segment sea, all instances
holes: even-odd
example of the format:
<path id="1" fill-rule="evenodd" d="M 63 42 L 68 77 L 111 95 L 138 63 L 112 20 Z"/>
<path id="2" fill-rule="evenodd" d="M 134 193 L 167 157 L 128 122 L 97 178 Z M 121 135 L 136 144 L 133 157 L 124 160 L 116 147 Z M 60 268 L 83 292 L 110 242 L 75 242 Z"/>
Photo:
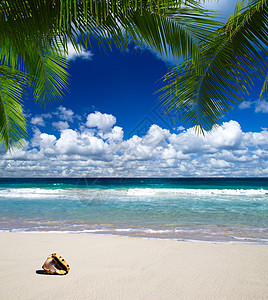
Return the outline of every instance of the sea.
<path id="1" fill-rule="evenodd" d="M 235 243 L 268 244 L 268 178 L 15 178 L 0 178 L 0 230 L 14 232 L 61 232 L 66 233 L 116 235 L 143 238 L 172 239 L 184 241 L 229 242 Z"/>

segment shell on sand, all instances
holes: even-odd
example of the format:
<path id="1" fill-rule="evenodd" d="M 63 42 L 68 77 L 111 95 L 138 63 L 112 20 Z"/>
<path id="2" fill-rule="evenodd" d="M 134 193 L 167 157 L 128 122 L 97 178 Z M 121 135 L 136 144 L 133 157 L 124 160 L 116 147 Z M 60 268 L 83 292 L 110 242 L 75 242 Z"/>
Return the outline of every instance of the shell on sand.
<path id="1" fill-rule="evenodd" d="M 45 273 L 50 274 L 66 275 L 69 272 L 70 268 L 66 261 L 59 255 L 55 254 L 57 253 L 52 253 L 52 254 L 48 256 L 42 267 L 43 268 Z"/>

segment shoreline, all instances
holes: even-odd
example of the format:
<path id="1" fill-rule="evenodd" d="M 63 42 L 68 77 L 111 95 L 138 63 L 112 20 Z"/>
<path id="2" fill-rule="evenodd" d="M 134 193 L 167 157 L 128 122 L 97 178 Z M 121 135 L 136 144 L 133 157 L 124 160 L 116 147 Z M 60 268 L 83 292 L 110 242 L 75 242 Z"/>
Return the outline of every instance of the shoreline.
<path id="1" fill-rule="evenodd" d="M 265 242 L 246 242 L 231 240 L 202 240 L 194 239 L 180 238 L 182 239 L 176 238 L 169 238 L 153 236 L 139 236 L 133 235 L 106 233 L 94 232 L 88 231 L 90 232 L 76 231 L 34 231 L 8 230 L 4 230 L 0 229 L 0 234 L 3 233 L 12 233 L 17 234 L 15 233 L 24 234 L 55 234 L 86 235 L 114 237 L 118 237 L 134 239 L 162 240 L 167 241 L 188 242 L 193 243 L 197 243 L 220 244 L 234 244 L 264 246 L 268 246 L 268 243 L 265 239 Z"/>
<path id="2" fill-rule="evenodd" d="M 119 236 L 111 236 L 100 234 L 82 234 L 50 233 L 0 232 L 1 248 L 0 246 L 1 263 L 0 284 L 0 299 L 54 299 L 58 297 L 64 299 L 148 299 L 260 299 L 268 299 L 268 251 L 266 245 L 259 245 L 235 243 L 194 242 L 148 238 L 142 238 Z M 67 261 L 71 269 L 69 274 L 65 276 L 58 276 L 44 275 L 36 273 L 41 267 L 47 256 L 55 251 Z"/>

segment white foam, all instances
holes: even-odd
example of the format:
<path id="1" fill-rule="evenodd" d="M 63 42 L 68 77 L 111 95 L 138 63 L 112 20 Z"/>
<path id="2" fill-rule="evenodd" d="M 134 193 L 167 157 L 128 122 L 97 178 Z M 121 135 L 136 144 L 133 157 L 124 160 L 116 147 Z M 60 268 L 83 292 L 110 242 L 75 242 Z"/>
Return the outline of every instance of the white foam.
<path id="1" fill-rule="evenodd" d="M 5 198 L 50 198 L 54 196 L 58 197 L 65 196 L 66 194 L 66 190 L 60 189 L 51 189 L 31 188 L 19 188 L 15 189 L 1 189 L 0 192 L 0 197 Z"/>
<path id="2" fill-rule="evenodd" d="M 55 199 L 86 200 L 103 199 L 108 200 L 109 197 L 115 197 L 119 200 L 129 200 L 143 197 L 142 200 L 145 200 L 144 197 L 166 197 L 193 196 L 201 197 L 214 196 L 268 196 L 268 190 L 262 189 L 196 189 L 174 188 L 140 188 L 118 189 L 53 189 L 31 188 L 14 188 L 10 189 L 0 189 L 0 198 L 12 198 L 16 199 L 20 198 L 27 199 Z"/>
<path id="3" fill-rule="evenodd" d="M 194 195 L 199 196 L 222 195 L 233 195 L 238 196 L 243 195 L 247 196 L 268 195 L 268 190 L 260 189 L 256 190 L 252 189 L 245 190 L 247 189 L 185 189 L 181 188 L 175 189 L 167 189 L 163 188 L 163 189 L 156 188 L 156 189 L 147 188 L 141 189 L 143 188 L 132 188 L 134 189 L 129 189 L 127 194 L 130 196 L 147 196 L 176 195 Z"/>

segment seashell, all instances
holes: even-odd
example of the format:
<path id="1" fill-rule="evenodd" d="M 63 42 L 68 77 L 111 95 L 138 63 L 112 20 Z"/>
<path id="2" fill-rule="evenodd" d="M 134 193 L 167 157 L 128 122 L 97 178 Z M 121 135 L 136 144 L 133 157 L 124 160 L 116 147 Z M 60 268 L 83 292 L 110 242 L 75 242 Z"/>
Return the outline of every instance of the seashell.
<path id="1" fill-rule="evenodd" d="M 43 268 L 45 273 L 52 274 L 65 275 L 69 272 L 70 268 L 66 261 L 60 256 L 55 253 L 52 253 L 52 254 L 48 256 L 42 267 Z"/>

